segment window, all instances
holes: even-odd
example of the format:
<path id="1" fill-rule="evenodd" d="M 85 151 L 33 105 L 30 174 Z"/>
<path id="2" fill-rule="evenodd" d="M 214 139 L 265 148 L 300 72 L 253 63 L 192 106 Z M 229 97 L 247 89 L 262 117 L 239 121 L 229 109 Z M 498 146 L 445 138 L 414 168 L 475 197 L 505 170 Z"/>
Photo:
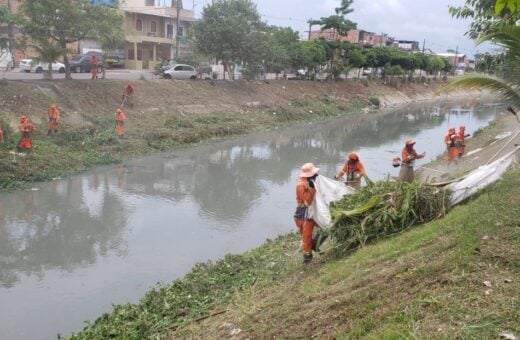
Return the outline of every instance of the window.
<path id="1" fill-rule="evenodd" d="M 157 23 L 154 21 L 151 22 L 150 32 L 152 33 L 156 33 L 157 31 Z"/>
<path id="2" fill-rule="evenodd" d="M 145 6 L 154 6 L 155 4 L 155 0 L 146 0 L 145 2 Z"/>
<path id="3" fill-rule="evenodd" d="M 184 28 L 183 26 L 179 26 L 178 31 L 177 37 L 178 36 L 183 36 Z"/>
<path id="4" fill-rule="evenodd" d="M 128 59 L 133 60 L 134 58 L 134 51 L 133 49 L 129 49 L 128 52 Z"/>
<path id="5" fill-rule="evenodd" d="M 143 27 L 143 23 L 141 19 L 136 19 L 136 29 L 137 31 L 141 31 L 142 33 Z"/>

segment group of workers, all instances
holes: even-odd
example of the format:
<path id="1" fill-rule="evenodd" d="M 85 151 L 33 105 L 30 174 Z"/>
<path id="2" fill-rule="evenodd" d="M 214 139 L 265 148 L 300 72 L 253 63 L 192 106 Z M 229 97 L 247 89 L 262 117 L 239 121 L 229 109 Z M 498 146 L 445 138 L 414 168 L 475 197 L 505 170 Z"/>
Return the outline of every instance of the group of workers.
<path id="1" fill-rule="evenodd" d="M 32 134 L 36 129 L 36 125 L 29 121 L 28 116 L 22 115 L 20 119 L 20 131 L 21 135 L 16 147 L 16 151 L 19 153 L 30 153 L 32 150 Z M 134 84 L 128 83 L 123 92 L 121 105 L 116 109 L 116 118 L 115 131 L 118 137 L 123 138 L 124 136 L 124 123 L 126 119 L 126 116 L 122 108 L 125 102 L 126 102 L 133 107 L 133 97 L 136 91 Z M 60 113 L 57 104 L 53 102 L 50 106 L 48 112 L 48 130 L 47 135 L 51 135 L 52 132 L 57 133 L 59 127 Z M 3 143 L 4 138 L 3 129 L 0 121 L 0 143 Z"/>
<path id="2" fill-rule="evenodd" d="M 309 216 L 309 208 L 312 204 L 316 194 L 315 181 L 318 175 L 319 168 L 315 167 L 313 163 L 306 163 L 301 167 L 296 187 L 296 199 L 297 205 L 294 220 L 302 239 L 303 249 L 303 263 L 309 263 L 313 257 L 313 252 L 319 251 L 319 244 L 324 239 L 319 233 L 314 233 L 315 228 L 319 227 L 312 217 Z M 351 152 L 342 168 L 334 178 L 345 182 L 345 184 L 356 190 L 361 187 L 361 178 L 368 179 L 365 168 L 357 152 Z M 425 153 L 418 154 L 414 148 L 415 142 L 412 138 L 406 141 L 401 154 L 401 158 L 397 158 L 401 168 L 398 179 L 401 182 L 406 182 L 411 183 L 414 179 L 414 170 L 415 160 L 425 157 Z"/>
<path id="3" fill-rule="evenodd" d="M 465 126 L 462 124 L 457 132 L 455 128 L 450 127 L 447 133 L 444 138 L 444 142 L 447 148 L 447 159 L 449 164 L 455 161 L 463 155 L 465 151 L 465 138 L 470 135 L 465 133 Z"/>

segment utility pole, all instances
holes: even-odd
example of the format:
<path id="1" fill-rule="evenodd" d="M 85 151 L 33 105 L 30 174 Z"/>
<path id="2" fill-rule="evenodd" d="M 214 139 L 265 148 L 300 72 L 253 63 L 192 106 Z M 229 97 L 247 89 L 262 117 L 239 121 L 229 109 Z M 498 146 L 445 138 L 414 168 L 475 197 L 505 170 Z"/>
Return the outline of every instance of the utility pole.
<path id="1" fill-rule="evenodd" d="M 425 38 L 423 41 L 422 53 L 424 54 L 425 50 Z"/>
<path id="2" fill-rule="evenodd" d="M 175 38 L 176 44 L 176 48 L 175 59 L 177 60 L 179 56 L 180 44 L 180 39 L 179 41 L 180 35 L 179 37 L 180 18 L 180 12 L 181 0 L 176 0 L 176 40 Z"/>

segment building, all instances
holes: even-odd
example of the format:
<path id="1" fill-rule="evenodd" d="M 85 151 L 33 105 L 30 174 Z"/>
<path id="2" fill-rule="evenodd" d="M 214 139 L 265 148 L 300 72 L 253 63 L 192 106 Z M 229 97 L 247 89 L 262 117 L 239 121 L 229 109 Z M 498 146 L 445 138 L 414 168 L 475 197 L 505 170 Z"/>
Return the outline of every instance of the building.
<path id="1" fill-rule="evenodd" d="M 131 69 L 139 70 L 148 69 L 153 69 L 160 61 L 168 59 L 174 58 L 176 51 L 176 38 L 182 42 L 195 21 L 194 12 L 183 8 L 182 4 L 182 0 L 161 1 L 149 0 L 126 0 L 118 6 L 125 14 L 125 45 L 124 50 L 125 58 L 125 67 Z M 177 33 L 177 15 L 179 19 L 179 29 Z M 181 53 L 185 51 L 183 46 Z M 159 3 L 163 3 L 162 7 Z"/>
<path id="2" fill-rule="evenodd" d="M 403 40 L 395 40 L 393 43 L 393 47 L 394 47 L 408 51 L 419 51 L 419 42 L 415 41 Z"/>
<path id="3" fill-rule="evenodd" d="M 310 39 L 323 39 L 331 41 L 336 40 L 343 42 L 347 41 L 352 43 L 361 45 L 367 47 L 379 47 L 392 45 L 391 44 L 393 40 L 387 34 L 383 34 L 379 35 L 372 32 L 357 29 L 348 31 L 347 36 L 341 35 L 335 30 L 333 29 L 326 29 L 322 31 L 320 30 L 310 31 Z"/>
<path id="4" fill-rule="evenodd" d="M 469 60 L 464 53 L 456 53 L 458 54 L 448 52 L 446 53 L 436 53 L 437 56 L 445 58 L 449 60 L 450 64 L 451 64 L 457 67 L 459 65 L 464 64 L 465 66 L 469 66 Z"/>

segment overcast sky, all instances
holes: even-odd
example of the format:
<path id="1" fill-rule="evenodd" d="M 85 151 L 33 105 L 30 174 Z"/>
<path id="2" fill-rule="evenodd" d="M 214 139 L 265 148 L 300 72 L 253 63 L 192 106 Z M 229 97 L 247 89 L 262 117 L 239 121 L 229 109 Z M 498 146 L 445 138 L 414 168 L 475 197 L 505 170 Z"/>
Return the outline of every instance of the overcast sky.
<path id="1" fill-rule="evenodd" d="M 353 7 L 355 11 L 347 17 L 358 24 L 358 28 L 377 33 L 385 33 L 397 39 L 419 41 L 422 49 L 423 40 L 426 39 L 426 47 L 431 49 L 435 52 L 444 52 L 448 49 L 459 50 L 471 56 L 477 51 L 489 50 L 489 46 L 475 46 L 472 40 L 467 39 L 464 35 L 468 28 L 469 22 L 451 17 L 448 11 L 448 5 L 460 6 L 464 4 L 464 0 L 354 0 Z M 341 0 L 253 0 L 257 5 L 260 13 L 269 24 L 280 26 L 289 26 L 298 31 L 302 37 L 306 37 L 308 28 L 307 19 L 316 19 L 333 14 L 335 8 L 340 4 Z M 212 0 L 184 0 L 184 7 L 190 8 L 194 3 L 196 15 L 200 18 L 200 12 L 204 5 L 210 3 Z"/>

